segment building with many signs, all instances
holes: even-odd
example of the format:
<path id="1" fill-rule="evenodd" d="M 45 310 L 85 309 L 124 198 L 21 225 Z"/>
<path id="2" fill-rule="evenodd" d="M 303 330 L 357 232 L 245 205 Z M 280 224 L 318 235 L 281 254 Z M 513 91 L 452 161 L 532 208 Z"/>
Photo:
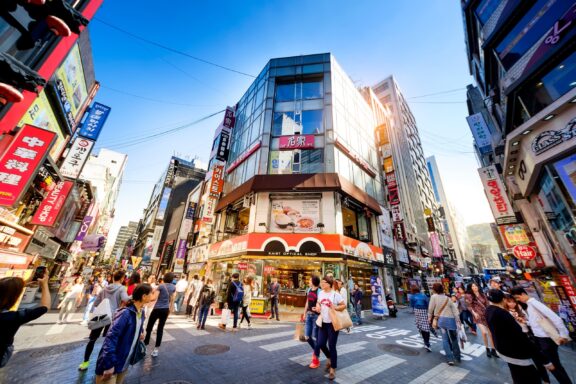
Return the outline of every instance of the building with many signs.
<path id="1" fill-rule="evenodd" d="M 466 0 L 462 4 L 469 68 L 477 85 L 468 87 L 468 123 L 473 134 L 480 167 L 479 171 L 498 229 L 507 252 L 503 261 L 511 271 L 530 271 L 531 280 L 521 282 L 541 294 L 552 308 L 558 308 L 567 313 L 571 329 L 576 330 L 576 302 L 574 269 L 576 265 L 576 192 L 574 173 L 576 166 L 576 143 L 574 134 L 576 125 L 576 18 L 576 4 L 571 1 L 540 1 L 530 2 L 483 0 Z M 521 274 L 515 277 L 521 280 Z"/>
<path id="2" fill-rule="evenodd" d="M 81 0 L 56 9 L 43 2 L 19 2 L 0 13 L 0 193 L 1 230 L 5 235 L 5 241 L 0 244 L 0 277 L 8 274 L 26 277 L 32 273 L 35 267 L 44 266 L 54 279 L 71 266 L 72 255 L 71 249 L 78 245 L 89 214 L 96 215 L 93 188 L 89 181 L 78 178 L 111 109 L 93 101 L 100 86 L 95 77 L 89 33 L 86 27 L 103 0 Z M 59 22 L 52 30 L 34 20 L 48 17 Z"/>

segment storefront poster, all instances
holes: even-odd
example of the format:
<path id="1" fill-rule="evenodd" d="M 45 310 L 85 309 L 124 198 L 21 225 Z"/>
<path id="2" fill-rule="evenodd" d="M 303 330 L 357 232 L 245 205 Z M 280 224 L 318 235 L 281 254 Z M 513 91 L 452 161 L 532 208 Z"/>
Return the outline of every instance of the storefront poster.
<path id="1" fill-rule="evenodd" d="M 88 95 L 81 58 L 78 45 L 76 43 L 62 65 L 57 69 L 56 74 L 57 79 L 61 80 L 66 91 L 67 96 L 69 99 L 71 111 L 74 117 L 78 120 L 78 114 Z"/>
<path id="2" fill-rule="evenodd" d="M 292 151 L 270 151 L 270 174 L 292 174 Z"/>
<path id="3" fill-rule="evenodd" d="M 270 232 L 291 233 L 320 233 L 320 228 L 316 226 L 320 221 L 320 200 L 272 200 L 271 218 L 270 221 Z"/>
<path id="4" fill-rule="evenodd" d="M 153 237 L 149 235 L 146 239 L 145 246 L 143 251 L 142 256 L 144 262 L 147 263 L 151 260 L 154 246 Z"/>
<path id="5" fill-rule="evenodd" d="M 513 225 L 503 225 L 498 227 L 504 241 L 504 244 L 508 250 L 518 245 L 528 245 L 530 242 L 530 237 L 529 239 L 527 228 L 525 224 L 515 224 Z"/>
<path id="6" fill-rule="evenodd" d="M 381 276 L 370 276 L 370 283 L 372 292 L 371 296 L 372 306 L 372 314 L 375 316 L 386 316 L 389 314 L 387 306 Z"/>
<path id="7" fill-rule="evenodd" d="M 57 161 L 65 145 L 65 136 L 51 106 L 44 90 L 43 90 L 34 101 L 18 124 L 18 127 L 22 127 L 25 124 L 27 124 L 40 128 L 56 133 L 56 138 L 54 143 L 50 149 L 49 154 L 53 160 Z"/>
<path id="8" fill-rule="evenodd" d="M 382 215 L 378 216 L 378 226 L 379 230 L 378 232 L 381 244 L 385 247 L 394 248 L 392 225 L 390 218 L 390 214 L 388 210 L 381 205 Z"/>
<path id="9" fill-rule="evenodd" d="M 78 137 L 74 141 L 70 149 L 67 154 L 65 159 L 60 168 L 62 175 L 69 178 L 74 179 L 78 178 L 91 152 L 94 142 L 94 141 Z"/>
<path id="10" fill-rule="evenodd" d="M 410 262 L 408 252 L 406 248 L 402 246 L 399 246 L 397 249 L 398 261 L 403 263 L 405 264 L 409 264 Z"/>
<path id="11" fill-rule="evenodd" d="M 572 200 L 576 202 L 576 154 L 570 156 L 555 163 L 554 166 L 567 191 L 568 191 L 572 199 Z"/>
<path id="12" fill-rule="evenodd" d="M 47 155 L 48 151 L 56 137 L 55 133 L 29 125 L 24 125 L 8 146 L 0 160 L 0 205 L 11 206 L 15 204 L 32 180 Z"/>
<path id="13" fill-rule="evenodd" d="M 382 249 L 368 244 L 355 239 L 350 238 L 345 236 L 341 236 L 341 243 L 343 251 L 346 254 L 356 257 L 356 258 L 365 260 L 372 261 L 384 262 L 384 257 Z"/>
<path id="14" fill-rule="evenodd" d="M 494 217 L 498 225 L 516 223 L 517 221 L 516 216 L 511 205 L 499 174 L 495 166 L 492 165 L 487 167 L 478 169 L 480 177 Z"/>

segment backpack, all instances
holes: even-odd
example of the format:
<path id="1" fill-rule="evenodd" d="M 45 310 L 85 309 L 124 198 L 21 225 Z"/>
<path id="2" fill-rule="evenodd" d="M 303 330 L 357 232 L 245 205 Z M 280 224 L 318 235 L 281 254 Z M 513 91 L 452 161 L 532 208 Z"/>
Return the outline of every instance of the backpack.
<path id="1" fill-rule="evenodd" d="M 236 283 L 238 282 L 233 282 L 233 283 L 236 288 L 236 290 L 234 294 L 233 295 L 233 302 L 238 303 L 242 302 L 243 300 L 244 294 L 244 290 L 242 284 Z"/>
<path id="2" fill-rule="evenodd" d="M 202 305 L 211 305 L 214 300 L 215 294 L 214 290 L 207 286 L 204 286 L 200 294 L 201 295 L 200 300 L 199 300 Z"/>

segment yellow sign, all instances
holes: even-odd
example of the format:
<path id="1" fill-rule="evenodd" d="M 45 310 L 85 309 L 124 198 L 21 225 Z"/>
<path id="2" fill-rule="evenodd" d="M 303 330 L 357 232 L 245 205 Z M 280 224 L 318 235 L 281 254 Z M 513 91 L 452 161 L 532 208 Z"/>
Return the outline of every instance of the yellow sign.
<path id="1" fill-rule="evenodd" d="M 35 100 L 18 124 L 18 127 L 22 127 L 25 123 L 31 125 L 57 133 L 55 143 L 48 152 L 53 160 L 58 160 L 58 156 L 61 152 L 65 143 L 65 138 L 60 126 L 44 90 L 43 90 Z"/>
<path id="2" fill-rule="evenodd" d="M 266 309 L 266 304 L 265 306 L 266 300 L 264 299 L 258 299 L 252 298 L 250 306 L 250 312 L 254 314 L 264 314 Z"/>
<path id="3" fill-rule="evenodd" d="M 424 209 L 424 213 L 426 216 L 430 216 L 432 213 L 431 209 L 430 208 L 426 208 Z"/>
<path id="4" fill-rule="evenodd" d="M 62 81 L 70 104 L 72 114 L 76 118 L 78 118 L 78 113 L 88 96 L 87 88 L 85 82 L 81 58 L 77 43 L 67 57 L 64 62 L 56 72 L 56 76 Z"/>
<path id="5" fill-rule="evenodd" d="M 140 257 L 132 256 L 131 258 L 133 267 L 136 268 L 137 268 L 140 263 L 142 259 L 142 257 Z"/>
<path id="6" fill-rule="evenodd" d="M 394 171 L 394 167 L 392 157 L 387 157 L 389 158 L 385 158 L 383 164 L 384 170 L 386 173 L 390 173 Z"/>

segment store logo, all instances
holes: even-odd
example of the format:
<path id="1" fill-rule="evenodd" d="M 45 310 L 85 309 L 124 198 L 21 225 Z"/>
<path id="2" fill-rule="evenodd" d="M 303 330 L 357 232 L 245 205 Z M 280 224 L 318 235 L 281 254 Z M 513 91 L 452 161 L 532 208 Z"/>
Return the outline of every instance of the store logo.
<path id="1" fill-rule="evenodd" d="M 537 135 L 533 141 L 531 146 L 533 151 L 537 156 L 560 144 L 566 141 L 573 139 L 576 135 L 576 118 L 571 119 L 564 129 L 558 131 L 552 130 L 548 130 L 541 133 Z"/>

